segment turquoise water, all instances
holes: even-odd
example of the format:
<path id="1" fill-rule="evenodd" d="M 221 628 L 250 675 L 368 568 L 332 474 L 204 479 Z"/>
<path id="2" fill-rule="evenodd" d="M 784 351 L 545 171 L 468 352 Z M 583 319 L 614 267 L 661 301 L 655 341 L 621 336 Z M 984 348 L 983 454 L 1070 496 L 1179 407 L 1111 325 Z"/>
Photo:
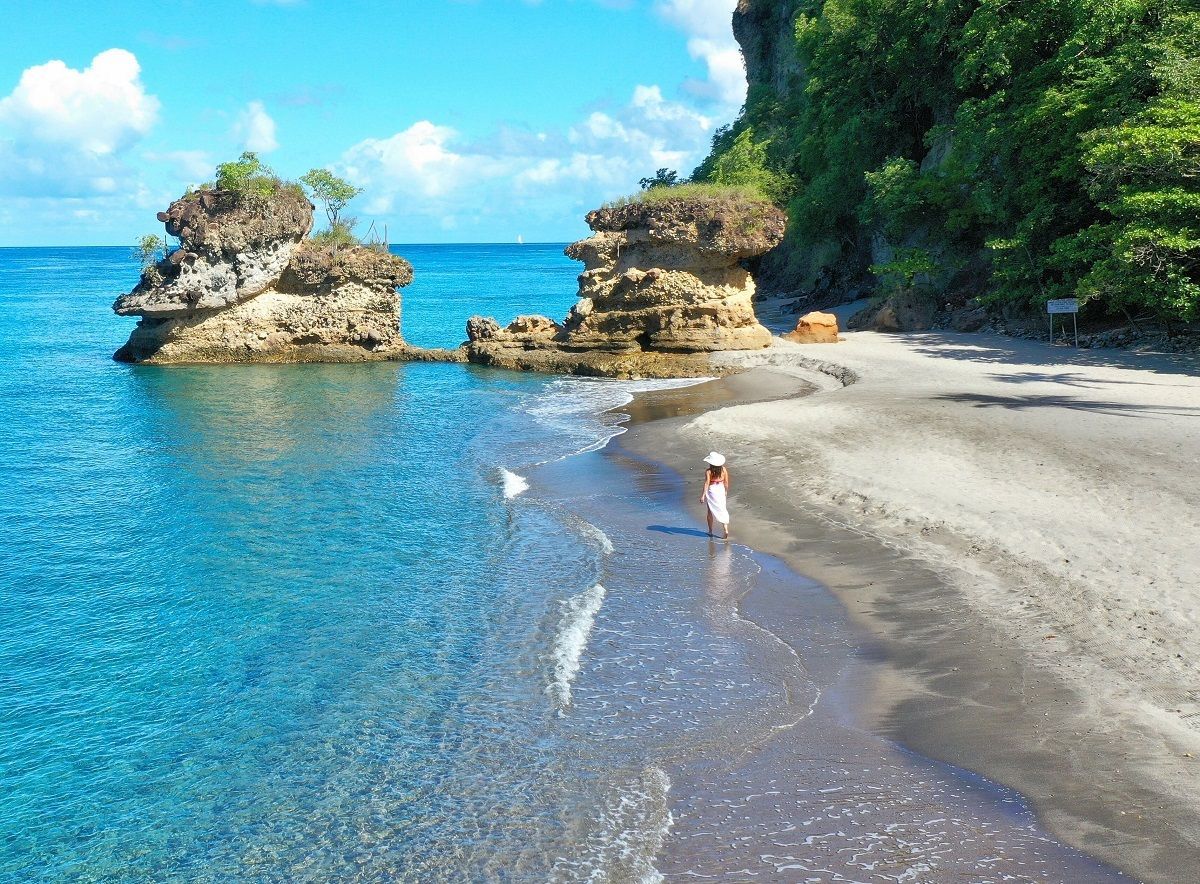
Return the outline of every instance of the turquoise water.
<path id="1" fill-rule="evenodd" d="M 1106 881 L 1109 873 L 1047 838 L 1018 797 L 905 753 L 847 724 L 823 701 L 858 653 L 836 607 L 824 593 L 742 547 L 709 544 L 682 515 L 678 480 L 604 446 L 620 420 L 607 412 L 640 385 L 525 375 L 438 364 L 157 368 L 110 361 L 133 323 L 111 315 L 110 301 L 137 276 L 126 249 L 0 249 L 0 757 L 0 881 L 651 881 L 700 873 L 883 880 Z M 563 315 L 574 300 L 576 265 L 555 246 L 403 246 L 417 279 L 404 293 L 405 337 L 424 346 L 456 345 L 471 313 Z M 737 615 L 737 599 L 768 584 L 799 600 L 794 648 Z"/>
<path id="2" fill-rule="evenodd" d="M 380 811 L 364 801 L 387 779 L 390 795 L 427 790 L 445 775 L 441 743 L 462 733 L 463 693 L 490 653 L 482 641 L 506 603 L 503 567 L 511 540 L 498 469 L 541 441 L 535 428 L 505 416 L 547 383 L 541 379 L 437 365 L 310 366 L 158 369 L 118 365 L 109 358 L 131 326 L 109 312 L 111 299 L 131 285 L 137 273 L 125 249 L 0 250 L 0 411 L 4 416 L 0 506 L 0 761 L 5 787 L 0 877 L 33 874 L 87 878 L 239 868 L 261 854 L 265 867 L 306 854 L 289 846 L 296 835 L 336 825 L 347 837 Z M 458 343 L 466 316 L 482 308 L 504 317 L 518 302 L 562 315 L 573 300 L 575 266 L 555 247 L 530 247 L 516 256 L 489 247 L 405 249 L 421 280 L 406 293 L 406 327 L 413 341 L 435 345 Z"/>

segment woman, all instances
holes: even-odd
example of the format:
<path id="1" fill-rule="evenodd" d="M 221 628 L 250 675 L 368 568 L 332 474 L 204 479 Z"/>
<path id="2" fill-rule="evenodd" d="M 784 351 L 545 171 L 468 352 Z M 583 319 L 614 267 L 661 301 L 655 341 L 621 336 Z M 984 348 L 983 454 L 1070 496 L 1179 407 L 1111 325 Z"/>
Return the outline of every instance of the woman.
<path id="1" fill-rule="evenodd" d="M 722 524 L 724 531 L 724 538 L 729 539 L 729 517 L 727 507 L 727 495 L 730 483 L 729 472 L 725 465 L 725 456 L 712 451 L 704 460 L 708 467 L 706 471 L 704 489 L 700 500 L 707 506 L 707 520 L 709 536 L 713 536 L 713 527 L 714 519 Z"/>

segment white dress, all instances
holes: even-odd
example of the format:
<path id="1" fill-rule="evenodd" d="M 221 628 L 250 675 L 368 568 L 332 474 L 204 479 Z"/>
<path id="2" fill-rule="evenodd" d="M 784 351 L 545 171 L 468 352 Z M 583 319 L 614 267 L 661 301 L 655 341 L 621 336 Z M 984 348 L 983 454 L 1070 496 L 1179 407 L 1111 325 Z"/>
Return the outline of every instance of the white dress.
<path id="1" fill-rule="evenodd" d="M 706 503 L 709 510 L 715 520 L 727 527 L 729 523 L 729 516 L 727 508 L 727 497 L 725 485 L 721 480 L 709 484 L 706 493 Z"/>

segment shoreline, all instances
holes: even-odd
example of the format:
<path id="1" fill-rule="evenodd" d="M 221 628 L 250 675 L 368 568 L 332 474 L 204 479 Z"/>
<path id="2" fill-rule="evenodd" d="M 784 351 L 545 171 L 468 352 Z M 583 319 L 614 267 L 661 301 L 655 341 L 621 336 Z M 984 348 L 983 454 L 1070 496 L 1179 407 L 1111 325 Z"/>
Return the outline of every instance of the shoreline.
<path id="1" fill-rule="evenodd" d="M 871 365 L 816 359 L 836 355 L 820 347 L 784 347 L 747 359 L 751 371 L 680 390 L 639 395 L 625 410 L 631 417 L 626 433 L 612 443 L 639 457 L 663 464 L 696 485 L 698 450 L 726 447 L 734 469 L 735 540 L 782 559 L 797 573 L 821 582 L 838 599 L 863 637 L 866 653 L 880 658 L 861 706 L 864 726 L 932 759 L 978 773 L 1023 794 L 1048 828 L 1065 842 L 1145 880 L 1182 880 L 1200 859 L 1200 801 L 1195 796 L 1196 766 L 1187 766 L 1187 734 L 1165 727 L 1138 702 L 1115 703 L 1112 696 L 1087 691 L 1087 682 L 1053 655 L 1029 653 L 1026 636 L 1014 635 L 1013 624 L 1000 622 L 979 586 L 981 568 L 954 570 L 944 559 L 885 530 L 888 526 L 816 503 L 802 482 L 771 482 L 809 469 L 799 451 L 758 430 L 777 413 L 811 406 L 796 399 L 806 381 L 821 393 L 816 399 L 837 399 L 846 382 L 871 377 Z M 769 630 L 771 612 L 745 599 L 746 615 Z M 1057 641 L 1060 629 L 1030 618 L 1043 643 Z M 702 524 L 702 507 L 686 499 L 682 504 Z"/>

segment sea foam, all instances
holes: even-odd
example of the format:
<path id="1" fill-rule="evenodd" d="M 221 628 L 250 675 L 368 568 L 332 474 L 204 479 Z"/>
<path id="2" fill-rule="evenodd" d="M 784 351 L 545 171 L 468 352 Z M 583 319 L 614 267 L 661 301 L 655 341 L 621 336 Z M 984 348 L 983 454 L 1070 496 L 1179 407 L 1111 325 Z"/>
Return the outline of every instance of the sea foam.
<path id="1" fill-rule="evenodd" d="M 501 468 L 501 473 L 503 492 L 504 498 L 510 500 L 518 496 L 529 488 L 528 481 L 523 477 L 506 469 Z"/>
<path id="2" fill-rule="evenodd" d="M 580 528 L 583 534 L 591 540 L 594 541 L 604 555 L 610 555 L 615 551 L 611 540 L 605 532 L 596 526 L 586 521 L 580 523 Z"/>
<path id="3" fill-rule="evenodd" d="M 619 785 L 597 808 L 580 855 L 557 860 L 550 876 L 550 882 L 583 881 L 589 882 L 628 881 L 643 884 L 660 884 L 664 879 L 653 864 L 669 833 L 674 821 L 669 806 L 670 779 L 662 769 L 652 765 L 634 779 Z"/>
<path id="4" fill-rule="evenodd" d="M 573 682 L 579 671 L 582 656 L 587 646 L 593 627 L 595 618 L 603 603 L 607 591 L 602 585 L 598 584 L 562 603 L 562 615 L 555 637 L 551 659 L 552 665 L 551 680 L 546 690 L 561 712 L 571 704 Z"/>
<path id="5" fill-rule="evenodd" d="M 554 433 L 555 438 L 565 443 L 569 450 L 542 463 L 566 458 L 604 448 L 612 438 L 625 432 L 625 415 L 613 413 L 613 409 L 629 404 L 637 393 L 686 387 L 706 382 L 712 378 L 666 379 L 631 381 L 572 377 L 555 379 L 525 405 L 525 412 Z"/>

